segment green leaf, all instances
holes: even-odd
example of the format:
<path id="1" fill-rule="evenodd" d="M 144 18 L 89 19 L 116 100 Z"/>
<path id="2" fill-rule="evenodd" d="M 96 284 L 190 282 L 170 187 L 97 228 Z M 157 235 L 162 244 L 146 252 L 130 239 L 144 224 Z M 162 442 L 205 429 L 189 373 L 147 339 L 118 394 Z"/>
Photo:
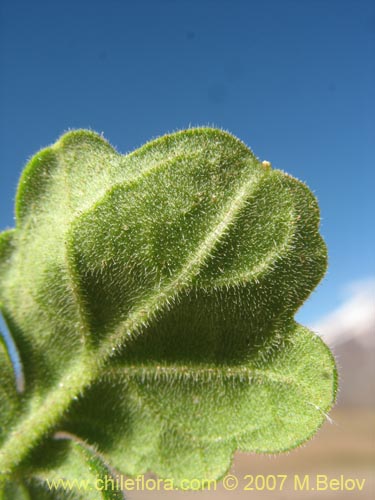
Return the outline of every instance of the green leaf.
<path id="1" fill-rule="evenodd" d="M 240 364 L 198 363 L 185 360 L 136 362 L 132 352 L 128 353 L 121 362 L 114 363 L 108 370 L 102 383 L 94 386 L 83 399 L 74 404 L 65 425 L 90 441 L 96 441 L 118 469 L 133 475 L 151 469 L 163 477 L 201 479 L 222 476 L 228 469 L 233 452 L 237 449 L 266 453 L 275 453 L 296 447 L 312 435 L 324 421 L 331 406 L 336 388 L 335 374 L 332 370 L 333 359 L 331 353 L 319 338 L 300 325 L 292 324 L 277 332 L 283 348 L 258 353 Z M 144 341 L 153 342 L 152 334 Z M 109 414 L 116 416 L 110 420 Z"/>
<path id="2" fill-rule="evenodd" d="M 23 360 L 27 391 L 22 398 L 19 416 L 10 410 L 14 420 L 0 453 L 0 469 L 7 478 L 39 470 L 35 457 L 42 448 L 49 472 L 55 469 L 54 448 L 49 437 L 55 431 L 70 431 L 98 449 L 107 462 L 124 473 L 136 475 L 150 470 L 179 484 L 183 478 L 220 478 L 229 467 L 235 450 L 273 453 L 290 449 L 310 438 L 323 422 L 335 399 L 337 382 L 334 358 L 320 339 L 293 320 L 294 314 L 321 279 L 326 269 L 326 247 L 319 233 L 319 209 L 315 198 L 304 184 L 258 160 L 244 144 L 220 129 L 193 129 L 162 137 L 123 157 L 101 137 L 88 131 L 71 132 L 33 158 L 22 175 L 16 201 L 17 227 L 0 235 L 0 307 Z M 56 474 L 75 470 L 70 453 L 65 453 L 56 467 Z"/>
<path id="3" fill-rule="evenodd" d="M 43 447 L 32 454 L 28 460 L 29 466 L 24 466 L 22 479 L 7 482 L 3 489 L 4 500 L 44 500 L 58 500 L 62 498 L 68 498 L 72 500 L 121 500 L 125 498 L 121 488 L 121 482 L 94 449 L 83 442 L 68 434 L 62 434 L 56 438 L 48 440 Z"/>
<path id="4" fill-rule="evenodd" d="M 15 375 L 1 332 L 0 333 L 0 372 L 1 376 L 0 393 L 0 445 L 5 438 L 9 428 L 19 412 L 19 398 L 16 389 L 16 384 Z"/>

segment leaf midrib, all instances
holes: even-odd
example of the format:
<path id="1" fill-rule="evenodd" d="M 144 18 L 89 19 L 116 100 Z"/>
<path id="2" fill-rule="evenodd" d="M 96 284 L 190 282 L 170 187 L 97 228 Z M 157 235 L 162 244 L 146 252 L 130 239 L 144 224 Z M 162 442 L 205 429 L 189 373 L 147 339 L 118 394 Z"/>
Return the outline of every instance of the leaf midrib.
<path id="1" fill-rule="evenodd" d="M 176 381 L 179 382 L 183 376 L 188 380 L 195 382 L 200 381 L 210 381 L 212 375 L 228 380 L 248 381 L 253 380 L 258 380 L 261 384 L 268 383 L 278 383 L 308 388 L 307 386 L 296 380 L 291 376 L 286 376 L 279 372 L 271 370 L 264 370 L 257 368 L 246 366 L 239 366 L 221 367 L 209 365 L 205 366 L 183 365 L 164 366 L 156 365 L 137 365 L 125 364 L 120 367 L 110 368 L 106 370 L 106 377 L 112 374 L 117 376 L 126 374 L 127 378 L 133 378 L 137 377 L 146 378 L 150 378 L 154 380 L 167 376 L 170 381 L 176 376 L 180 378 Z"/>

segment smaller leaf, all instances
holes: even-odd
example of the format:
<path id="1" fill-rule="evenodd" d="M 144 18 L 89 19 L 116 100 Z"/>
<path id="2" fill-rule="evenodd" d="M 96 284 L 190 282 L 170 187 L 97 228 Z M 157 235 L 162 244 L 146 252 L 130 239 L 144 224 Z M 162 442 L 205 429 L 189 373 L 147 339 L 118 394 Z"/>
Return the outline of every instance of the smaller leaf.
<path id="1" fill-rule="evenodd" d="M 25 485 L 29 491 L 31 500 L 68 498 L 74 500 L 124 500 L 120 479 L 107 465 L 94 449 L 74 436 L 66 433 L 58 433 L 54 439 L 50 439 L 39 448 L 28 461 L 23 474 Z"/>
<path id="2" fill-rule="evenodd" d="M 17 394 L 15 376 L 14 370 L 11 362 L 1 333 L 0 334 L 0 369 L 1 377 L 0 392 L 0 444 L 5 437 L 6 433 L 14 418 L 18 415 L 19 405 L 19 395 Z"/>
<path id="3" fill-rule="evenodd" d="M 32 500 L 37 497 L 30 496 L 28 488 L 22 483 L 15 480 L 14 481 L 10 481 L 2 485 L 0 482 L 0 500 Z M 38 500 L 42 500 L 49 497 L 38 496 Z M 51 499 L 51 497 L 48 498 Z"/>

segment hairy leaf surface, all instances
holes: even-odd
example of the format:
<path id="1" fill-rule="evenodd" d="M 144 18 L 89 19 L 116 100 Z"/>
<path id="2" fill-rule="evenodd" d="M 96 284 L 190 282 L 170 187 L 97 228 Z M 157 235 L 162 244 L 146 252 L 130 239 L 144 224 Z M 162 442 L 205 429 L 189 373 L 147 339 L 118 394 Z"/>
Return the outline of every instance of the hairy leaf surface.
<path id="1" fill-rule="evenodd" d="M 183 478 L 218 478 L 229 468 L 234 450 L 274 453 L 293 448 L 312 436 L 323 422 L 336 394 L 336 369 L 331 353 L 320 339 L 294 321 L 294 314 L 325 274 L 327 249 L 319 234 L 319 210 L 315 198 L 303 183 L 259 161 L 243 143 L 221 130 L 201 128 L 184 131 L 155 140 L 127 156 L 119 155 L 103 138 L 89 131 L 68 132 L 54 145 L 38 153 L 27 166 L 20 181 L 16 205 L 17 225 L 0 235 L 0 307 L 25 365 L 26 391 L 21 397 L 6 388 L 11 368 L 7 356 L 0 353 L 2 376 L 0 393 L 3 447 L 0 453 L 0 469 L 7 478 L 41 474 L 37 458 L 43 449 L 45 471 L 77 471 L 77 441 L 60 454 L 58 465 L 51 435 L 58 430 L 71 433 L 97 449 L 102 460 L 124 473 L 135 475 L 149 470 L 174 479 L 176 486 Z"/>
<path id="2" fill-rule="evenodd" d="M 96 451 L 67 433 L 58 437 L 58 439 L 48 440 L 45 444 L 29 457 L 28 461 L 30 471 L 26 465 L 22 472 L 22 478 L 18 478 L 4 484 L 2 493 L 4 500 L 58 500 L 65 498 L 72 500 L 124 500 L 125 496 L 120 488 L 121 484 L 115 472 L 109 468 Z"/>
<path id="3" fill-rule="evenodd" d="M 8 429 L 18 413 L 19 409 L 19 402 L 16 390 L 14 371 L 4 343 L 0 335 L 0 372 L 1 376 L 0 393 L 0 445 L 6 436 Z"/>

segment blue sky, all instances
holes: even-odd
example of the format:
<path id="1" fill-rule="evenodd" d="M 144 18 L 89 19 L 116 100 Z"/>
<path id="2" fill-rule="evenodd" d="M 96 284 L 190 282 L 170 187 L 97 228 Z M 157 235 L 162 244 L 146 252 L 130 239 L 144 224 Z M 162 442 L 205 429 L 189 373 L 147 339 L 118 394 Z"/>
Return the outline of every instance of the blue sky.
<path id="1" fill-rule="evenodd" d="M 329 248 L 330 268 L 325 279 L 298 315 L 302 322 L 313 322 L 340 304 L 342 290 L 350 283 L 367 279 L 375 274 L 375 237 L 370 225 L 374 210 L 374 176 L 375 2 L 365 0 L 179 0 L 44 1 L 2 0 L 0 26 L 0 230 L 13 225 L 13 203 L 18 178 L 27 160 L 39 149 L 53 142 L 68 128 L 90 128 L 102 133 L 121 152 L 125 153 L 162 134 L 195 125 L 212 125 L 231 131 L 251 147 L 256 155 L 306 182 L 319 198 L 322 214 L 322 232 Z"/>

